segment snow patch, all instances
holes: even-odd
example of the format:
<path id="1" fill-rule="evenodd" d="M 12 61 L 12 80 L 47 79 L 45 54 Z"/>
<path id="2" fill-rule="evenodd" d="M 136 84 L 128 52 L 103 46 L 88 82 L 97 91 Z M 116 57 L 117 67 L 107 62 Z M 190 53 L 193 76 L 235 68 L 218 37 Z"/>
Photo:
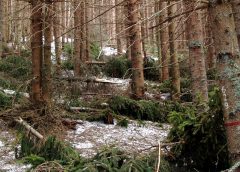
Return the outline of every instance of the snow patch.
<path id="1" fill-rule="evenodd" d="M 121 127 L 116 125 L 108 125 L 98 122 L 79 121 L 82 123 L 77 125 L 77 129 L 68 133 L 67 140 L 80 152 L 82 156 L 89 157 L 94 156 L 101 147 L 106 146 L 114 145 L 124 150 L 124 151 L 132 153 L 149 148 L 153 145 L 157 145 L 159 140 L 162 141 L 166 138 L 170 129 L 170 125 L 164 124 L 160 128 L 158 123 L 154 123 L 149 121 L 143 122 L 144 124 L 140 124 L 136 121 L 130 121 L 130 122 L 127 128 Z"/>

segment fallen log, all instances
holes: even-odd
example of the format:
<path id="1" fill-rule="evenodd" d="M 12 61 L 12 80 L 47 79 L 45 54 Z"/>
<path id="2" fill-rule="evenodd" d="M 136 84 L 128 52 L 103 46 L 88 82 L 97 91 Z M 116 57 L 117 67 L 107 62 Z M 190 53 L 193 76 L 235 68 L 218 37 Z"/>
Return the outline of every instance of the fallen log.
<path id="1" fill-rule="evenodd" d="M 97 109 L 85 107 L 70 107 L 70 110 L 74 111 L 85 112 L 101 112 L 102 110 L 101 109 Z"/>
<path id="2" fill-rule="evenodd" d="M 30 132 L 35 136 L 41 140 L 45 139 L 44 138 L 43 135 L 42 135 L 32 127 L 26 122 L 21 118 L 17 119 L 15 119 L 15 121 L 23 126 Z"/>

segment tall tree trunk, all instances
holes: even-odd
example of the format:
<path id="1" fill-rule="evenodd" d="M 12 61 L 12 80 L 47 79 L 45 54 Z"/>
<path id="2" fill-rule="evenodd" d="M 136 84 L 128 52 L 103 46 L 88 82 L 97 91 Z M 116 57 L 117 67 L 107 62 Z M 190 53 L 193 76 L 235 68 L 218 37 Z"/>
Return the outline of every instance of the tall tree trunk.
<path id="1" fill-rule="evenodd" d="M 233 12 L 234 16 L 236 29 L 237 33 L 239 47 L 240 45 L 240 1 L 238 0 L 233 0 L 231 1 L 232 3 Z"/>
<path id="2" fill-rule="evenodd" d="M 176 93 L 180 93 L 180 76 L 179 65 L 178 58 L 176 53 L 177 51 L 177 47 L 175 39 L 175 31 L 176 25 L 174 20 L 172 20 L 168 27 L 169 31 L 169 40 L 170 58 L 170 73 L 172 81 L 172 83 L 174 90 Z M 176 5 L 170 5 L 170 3 L 169 2 L 170 7 L 169 5 L 168 12 L 168 16 L 170 17 L 175 13 L 176 9 Z"/>
<path id="3" fill-rule="evenodd" d="M 31 98 L 33 103 L 36 104 L 40 103 L 42 102 L 41 91 L 41 81 L 42 77 L 41 73 L 42 61 L 42 49 L 43 43 L 42 36 L 43 38 L 42 31 L 42 2 L 40 1 L 32 0 L 31 3 L 32 7 L 31 20 L 31 39 L 32 59 L 32 71 L 33 75 L 32 86 L 31 85 L 32 91 L 31 89 L 32 93 Z"/>
<path id="4" fill-rule="evenodd" d="M 126 16 L 125 16 L 127 19 L 126 18 L 124 23 L 125 25 L 125 29 L 126 45 L 126 50 L 127 58 L 131 60 L 131 51 L 130 38 L 129 27 L 130 25 L 128 20 L 128 15 L 127 17 L 128 13 L 128 3 L 127 0 L 124 4 L 124 12 Z"/>
<path id="5" fill-rule="evenodd" d="M 4 3 L 5 2 L 1 1 L 0 2 L 0 57 L 1 59 L 3 48 L 3 36 L 4 38 L 3 33 L 3 24 L 4 26 L 3 20 L 4 16 L 3 15 L 4 13 L 3 12 L 4 8 L 3 10 L 4 6 L 3 2 Z"/>
<path id="6" fill-rule="evenodd" d="M 232 9 L 231 4 L 227 1 L 214 1 L 210 6 L 209 11 L 211 15 L 211 19 L 213 36 L 214 41 L 216 50 L 217 63 L 217 67 L 219 74 L 219 83 L 222 93 L 222 100 L 224 108 L 224 117 L 227 134 L 228 147 L 230 160 L 234 163 L 240 161 L 240 151 L 239 147 L 240 143 L 240 134 L 239 130 L 240 120 L 240 94 L 239 67 L 240 63 L 239 54 L 239 47 L 237 39 L 237 35 L 235 30 L 235 26 L 234 19 L 232 13 Z"/>
<path id="7" fill-rule="evenodd" d="M 192 89 L 193 93 L 194 101 L 199 101 L 198 98 L 206 103 L 208 102 L 208 88 L 206 72 L 205 61 L 205 56 L 203 50 L 203 33 L 201 19 L 201 14 L 197 11 L 193 11 L 187 18 L 186 29 L 188 42 L 189 50 L 189 61 L 191 73 L 192 85 Z M 185 9 L 194 9 L 195 7 L 200 5 L 198 1 L 198 3 L 193 3 L 192 1 L 186 0 L 184 1 Z"/>
<path id="8" fill-rule="evenodd" d="M 122 54 L 122 45 L 120 32 L 121 32 L 120 16 L 120 7 L 116 7 L 115 10 L 115 21 L 116 25 L 115 23 L 116 31 L 116 38 L 117 48 L 117 52 L 118 54 Z M 115 5 L 119 4 L 118 3 L 118 0 L 115 0 Z"/>
<path id="9" fill-rule="evenodd" d="M 141 27 L 139 23 L 138 24 L 140 16 L 138 9 L 139 5 L 139 0 L 129 0 L 128 9 L 128 17 L 129 23 L 131 27 L 129 30 L 130 36 L 131 53 L 132 63 L 132 89 L 132 94 L 133 98 L 137 98 L 135 99 L 142 98 L 144 95 L 144 84 L 143 65 L 143 59 L 142 48 L 141 31 Z"/>
<path id="10" fill-rule="evenodd" d="M 80 41 L 81 36 L 80 23 L 79 23 L 81 18 L 80 17 L 81 12 L 80 9 L 80 5 L 78 0 L 74 0 L 74 24 L 75 28 L 74 33 L 74 75 L 77 76 L 75 77 L 80 76 L 80 72 L 81 58 L 80 59 L 81 55 L 79 54 L 81 54 L 80 49 L 81 39 Z"/>
<path id="11" fill-rule="evenodd" d="M 168 26 L 167 28 L 168 23 L 164 23 L 166 24 L 161 25 L 160 29 L 159 27 L 161 48 L 162 66 L 162 81 L 169 80 L 169 67 L 168 48 L 168 38 L 169 40 L 168 31 Z M 159 1 L 159 9 L 162 10 L 163 10 L 160 15 L 159 18 L 159 23 L 162 23 L 168 16 L 166 8 L 166 3 L 161 1 Z"/>
<path id="12" fill-rule="evenodd" d="M 44 11 L 44 26 L 43 30 L 44 34 L 44 51 L 43 58 L 42 83 L 42 96 L 45 103 L 47 103 L 48 106 L 50 106 L 51 102 L 51 96 L 52 88 L 51 90 L 52 85 L 51 78 L 51 69 L 52 65 L 51 58 L 51 51 L 52 33 L 52 22 L 53 6 L 52 2 L 49 0 L 47 0 L 45 1 L 46 5 Z"/>
<path id="13" fill-rule="evenodd" d="M 60 4 L 61 6 L 60 2 L 55 2 L 53 5 L 54 16 L 53 23 L 53 29 L 55 45 L 55 49 L 56 65 L 56 74 L 58 75 L 60 74 L 61 64 L 61 55 L 62 51 L 61 38 L 60 39 L 61 35 L 60 24 L 60 19 L 58 15 L 59 15 L 58 12 L 60 12 Z"/>
<path id="14" fill-rule="evenodd" d="M 85 30 L 86 34 L 85 32 L 86 36 L 85 35 L 86 42 L 85 40 L 86 44 L 86 53 L 85 51 L 86 59 L 85 57 L 86 61 L 88 61 L 90 60 L 90 50 L 89 35 L 89 24 L 87 23 L 88 21 L 89 16 L 88 18 L 89 14 L 90 16 L 89 9 L 89 4 L 88 0 L 85 0 Z"/>
<path id="15" fill-rule="evenodd" d="M 80 28 L 80 56 L 81 62 L 85 62 L 86 60 L 86 40 L 85 38 L 86 34 L 85 36 L 86 30 L 84 29 L 86 29 L 84 24 L 85 22 L 85 1 L 81 1 L 79 2 L 80 4 L 80 22 L 79 20 Z"/>
<path id="16" fill-rule="evenodd" d="M 158 63 L 160 67 L 162 64 L 161 53 L 161 48 L 160 43 L 161 45 L 160 36 L 160 26 L 158 26 L 158 28 L 157 26 L 155 30 L 156 34 L 156 44 L 155 44 L 157 48 L 158 58 Z M 160 2 L 157 0 L 155 0 L 155 13 L 158 13 L 160 10 Z M 159 80 L 161 83 L 162 79 L 162 73 L 161 68 L 159 68 Z M 160 24 L 160 20 L 158 19 L 161 17 L 156 17 L 155 21 L 156 25 L 159 25 Z"/>
<path id="17" fill-rule="evenodd" d="M 65 33 L 66 29 L 66 2 L 59 2 L 61 7 L 61 17 L 62 15 L 61 26 L 62 28 L 60 32 L 63 33 Z M 66 36 L 67 35 L 62 35 L 62 47 L 64 47 Z"/>
<path id="18" fill-rule="evenodd" d="M 210 69 L 215 68 L 216 66 L 216 62 L 215 49 L 214 42 L 212 36 L 211 23 L 210 14 L 208 17 L 208 18 L 206 26 L 207 35 L 207 39 L 205 43 L 205 45 L 207 48 L 207 54 L 206 63 L 204 63 L 208 66 L 205 68 Z M 208 13 L 209 14 L 209 10 Z"/>

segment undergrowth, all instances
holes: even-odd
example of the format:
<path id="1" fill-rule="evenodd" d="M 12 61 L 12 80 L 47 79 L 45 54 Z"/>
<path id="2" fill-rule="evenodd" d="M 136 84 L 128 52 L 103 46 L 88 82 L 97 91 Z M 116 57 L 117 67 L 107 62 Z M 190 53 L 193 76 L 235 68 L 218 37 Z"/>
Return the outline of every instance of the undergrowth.
<path id="1" fill-rule="evenodd" d="M 4 72 L 15 78 L 19 79 L 24 80 L 29 78 L 31 74 L 31 61 L 25 57 L 17 56 L 8 56 L 0 61 L 0 71 Z"/>
<path id="2" fill-rule="evenodd" d="M 180 112 L 184 111 L 185 107 L 184 107 L 180 104 L 176 102 L 168 101 L 163 102 L 159 102 L 151 100 L 142 100 L 138 101 L 126 97 L 116 96 L 109 100 L 109 104 L 112 111 L 113 110 L 116 114 L 121 115 L 123 115 L 131 117 L 135 119 L 144 120 L 148 120 L 158 122 L 166 122 L 168 114 L 172 111 L 176 111 Z"/>
<path id="3" fill-rule="evenodd" d="M 215 87 L 209 92 L 209 110 L 204 111 L 202 107 L 191 108 L 187 108 L 182 112 L 178 112 L 174 111 L 170 113 L 169 117 L 169 121 L 173 126 L 168 137 L 170 142 L 174 142 L 182 140 L 186 143 L 179 145 L 173 147 L 172 150 L 175 156 L 176 163 L 180 166 L 186 166 L 189 168 L 196 169 L 199 171 L 219 171 L 228 167 L 228 160 L 227 145 L 224 126 L 222 109 L 220 95 L 220 90 Z"/>
<path id="4" fill-rule="evenodd" d="M 50 161 L 54 161 L 60 164 L 64 167 L 65 171 L 72 172 L 119 172 L 154 172 L 156 168 L 158 157 L 157 153 L 151 153 L 147 155 L 141 156 L 131 156 L 122 151 L 115 147 L 108 147 L 104 148 L 100 151 L 92 158 L 84 158 L 80 157 L 78 153 L 74 149 L 59 141 L 54 137 L 49 137 L 45 143 L 41 146 L 35 146 L 32 141 L 28 138 L 23 136 L 22 138 L 20 155 L 23 157 L 23 162 L 32 164 L 32 168 L 35 168 L 39 165 L 45 162 Z M 167 161 L 162 156 L 160 168 L 161 172 L 170 172 L 171 168 Z"/>

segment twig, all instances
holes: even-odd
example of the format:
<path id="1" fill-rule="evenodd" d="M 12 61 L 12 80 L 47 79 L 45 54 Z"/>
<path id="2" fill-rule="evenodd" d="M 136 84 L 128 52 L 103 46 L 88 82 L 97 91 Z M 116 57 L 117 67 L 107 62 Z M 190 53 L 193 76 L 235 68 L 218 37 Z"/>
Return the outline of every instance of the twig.
<path id="1" fill-rule="evenodd" d="M 158 161 L 157 168 L 156 172 L 159 172 L 161 160 L 161 144 L 160 139 L 158 143 L 159 143 L 159 148 L 158 152 L 159 150 L 158 155 Z"/>

